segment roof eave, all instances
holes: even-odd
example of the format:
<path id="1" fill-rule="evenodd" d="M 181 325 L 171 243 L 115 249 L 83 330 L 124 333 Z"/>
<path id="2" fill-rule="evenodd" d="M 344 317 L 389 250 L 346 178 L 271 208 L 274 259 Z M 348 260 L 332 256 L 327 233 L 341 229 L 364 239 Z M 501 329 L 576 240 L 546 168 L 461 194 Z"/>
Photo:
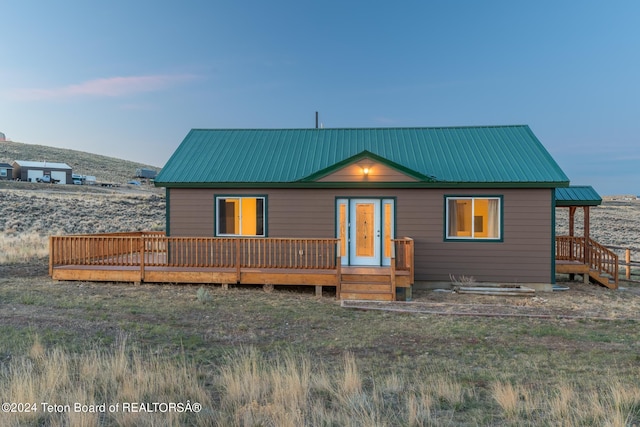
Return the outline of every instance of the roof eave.
<path id="1" fill-rule="evenodd" d="M 155 187 L 176 188 L 243 188 L 247 189 L 254 188 L 289 188 L 294 189 L 305 188 L 309 189 L 318 188 L 519 188 L 523 189 L 540 188 L 550 188 L 565 187 L 569 185 L 569 182 L 444 182 L 440 181 L 436 182 L 218 182 L 214 183 L 204 182 L 161 182 L 155 181 Z"/>
<path id="2" fill-rule="evenodd" d="M 568 201 L 556 201 L 556 207 L 567 207 L 590 206 L 598 206 L 602 204 L 602 199 L 598 199 L 600 200 L 590 200 Z"/>

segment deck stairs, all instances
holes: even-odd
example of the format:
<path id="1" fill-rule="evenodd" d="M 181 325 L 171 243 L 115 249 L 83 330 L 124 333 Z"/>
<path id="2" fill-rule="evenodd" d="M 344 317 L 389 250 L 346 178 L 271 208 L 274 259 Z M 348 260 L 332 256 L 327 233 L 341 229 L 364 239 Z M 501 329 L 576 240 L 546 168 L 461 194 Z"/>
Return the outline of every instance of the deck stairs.
<path id="1" fill-rule="evenodd" d="M 591 281 L 612 289 L 618 289 L 618 255 L 606 247 L 589 238 L 566 236 L 557 236 L 556 241 L 556 273 L 580 274 L 584 276 L 585 282 Z"/>
<path id="2" fill-rule="evenodd" d="M 340 299 L 345 300 L 364 300 L 395 301 L 395 291 L 392 284 L 392 273 L 390 267 L 344 267 L 341 272 L 340 279 Z"/>
<path id="3" fill-rule="evenodd" d="M 617 289 L 618 286 L 616 282 L 613 277 L 605 272 L 600 271 L 591 269 L 589 271 L 589 277 L 591 280 L 611 289 Z"/>

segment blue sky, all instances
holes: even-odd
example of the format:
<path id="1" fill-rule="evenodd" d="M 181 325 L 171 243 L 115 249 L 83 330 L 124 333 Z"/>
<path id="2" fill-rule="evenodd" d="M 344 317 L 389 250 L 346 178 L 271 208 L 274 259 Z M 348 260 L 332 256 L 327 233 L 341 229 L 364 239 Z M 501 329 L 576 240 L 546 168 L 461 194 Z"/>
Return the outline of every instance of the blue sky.
<path id="1" fill-rule="evenodd" d="M 315 126 L 315 110 L 325 127 L 382 127 L 528 124 L 575 184 L 592 184 L 602 195 L 640 192 L 640 1 L 401 1 L 395 2 L 347 1 L 213 1 L 111 0 L 107 2 L 6 0 L 0 3 L 0 130 L 14 141 L 76 149 L 162 166 L 191 128 L 302 128 Z"/>

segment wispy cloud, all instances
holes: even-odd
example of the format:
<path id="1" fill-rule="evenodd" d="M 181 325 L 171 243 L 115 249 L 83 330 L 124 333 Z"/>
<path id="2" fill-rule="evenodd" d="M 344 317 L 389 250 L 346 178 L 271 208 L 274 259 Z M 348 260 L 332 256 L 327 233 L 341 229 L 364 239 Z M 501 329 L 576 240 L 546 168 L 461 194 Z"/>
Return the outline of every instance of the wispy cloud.
<path id="1" fill-rule="evenodd" d="M 183 82 L 195 79 L 197 76 L 190 74 L 181 74 L 177 75 L 151 75 L 101 78 L 65 86 L 50 88 L 29 88 L 17 89 L 12 92 L 14 98 L 22 100 L 40 100 L 63 99 L 82 97 L 124 97 L 139 93 L 160 91 Z"/>

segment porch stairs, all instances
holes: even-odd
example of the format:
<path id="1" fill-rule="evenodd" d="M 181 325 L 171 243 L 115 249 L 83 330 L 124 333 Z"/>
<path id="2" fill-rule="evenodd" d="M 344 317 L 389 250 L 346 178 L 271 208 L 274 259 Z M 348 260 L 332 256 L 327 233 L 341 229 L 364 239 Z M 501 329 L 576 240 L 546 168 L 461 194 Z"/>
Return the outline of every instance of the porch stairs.
<path id="1" fill-rule="evenodd" d="M 590 238 L 567 236 L 556 236 L 556 273 L 572 274 L 578 274 L 582 275 L 585 283 L 592 281 L 611 289 L 618 289 L 618 256 L 614 252 Z"/>
<path id="2" fill-rule="evenodd" d="M 391 268 L 387 267 L 343 267 L 340 274 L 340 294 L 339 298 L 342 300 L 364 300 L 395 301 L 395 290 Z"/>
<path id="3" fill-rule="evenodd" d="M 594 281 L 608 288 L 613 289 L 617 289 L 618 285 L 616 280 L 610 275 L 604 272 L 599 271 L 590 269 L 589 274 L 589 278 Z"/>

